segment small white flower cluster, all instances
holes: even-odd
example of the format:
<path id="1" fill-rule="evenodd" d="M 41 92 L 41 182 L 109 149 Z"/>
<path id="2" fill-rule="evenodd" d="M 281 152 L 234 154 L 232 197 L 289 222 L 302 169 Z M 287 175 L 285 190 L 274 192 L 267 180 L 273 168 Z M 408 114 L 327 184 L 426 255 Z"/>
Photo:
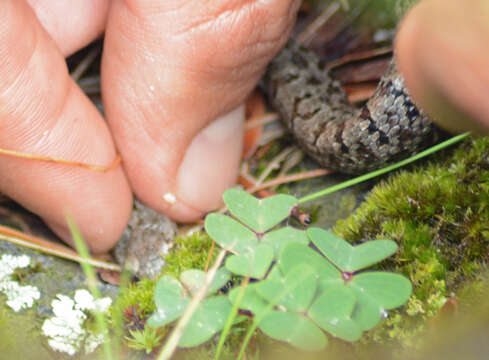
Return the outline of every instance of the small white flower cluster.
<path id="1" fill-rule="evenodd" d="M 52 307 L 54 316 L 46 320 L 43 324 L 42 329 L 43 333 L 47 336 L 49 345 L 55 350 L 73 355 L 79 351 L 84 343 L 84 353 L 92 353 L 104 340 L 104 334 L 96 334 L 82 328 L 87 317 L 87 312 L 106 312 L 111 304 L 112 300 L 107 297 L 95 300 L 87 290 L 81 289 L 76 291 L 74 296 L 74 300 L 67 296 L 58 294 L 56 299 L 52 301 Z"/>
<path id="2" fill-rule="evenodd" d="M 26 286 L 22 286 L 17 282 L 12 279 L 11 274 L 18 268 L 27 268 L 30 264 L 30 257 L 26 255 L 15 256 L 8 254 L 4 254 L 0 259 L 0 292 L 4 293 L 7 298 L 6 304 L 11 307 L 14 311 L 18 312 L 19 310 L 32 307 L 34 301 L 40 299 L 40 292 L 36 287 L 28 285 Z"/>

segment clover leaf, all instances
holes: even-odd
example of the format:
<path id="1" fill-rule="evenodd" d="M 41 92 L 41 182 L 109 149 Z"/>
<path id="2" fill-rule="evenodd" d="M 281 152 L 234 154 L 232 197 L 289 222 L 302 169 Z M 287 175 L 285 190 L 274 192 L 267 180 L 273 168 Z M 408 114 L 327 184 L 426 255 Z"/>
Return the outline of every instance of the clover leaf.
<path id="1" fill-rule="evenodd" d="M 253 279 L 248 284 L 232 288 L 226 296 L 220 295 L 208 297 L 200 304 L 182 335 L 179 346 L 196 346 L 207 340 L 222 329 L 233 304 L 241 309 L 251 312 L 254 317 L 252 329 L 257 327 L 269 336 L 303 349 L 314 350 L 323 348 L 327 343 L 326 332 L 335 337 L 348 341 L 357 341 L 365 330 L 370 329 L 379 322 L 386 310 L 400 306 L 406 302 L 413 290 L 409 280 L 400 275 L 381 271 L 371 272 L 363 270 L 393 254 L 397 249 L 397 244 L 390 240 L 373 240 L 354 246 L 330 232 L 317 228 L 310 228 L 306 231 L 287 226 L 275 227 L 288 217 L 298 200 L 288 195 L 276 195 L 259 200 L 241 190 L 232 189 L 225 192 L 223 198 L 232 216 L 213 213 L 206 217 L 205 227 L 209 235 L 224 249 L 230 252 L 225 261 L 225 266 L 219 269 L 206 295 L 210 296 L 225 285 L 232 274 Z M 192 269 L 182 273 L 179 280 L 166 276 L 161 277 L 156 287 L 154 297 L 157 310 L 147 321 L 150 326 L 160 326 L 170 323 L 180 316 L 189 302 L 189 298 L 197 292 L 205 281 L 205 272 Z M 314 245 L 318 251 L 313 249 L 310 244 Z"/>
<path id="2" fill-rule="evenodd" d="M 223 193 L 223 199 L 230 212 L 238 219 L 245 224 L 258 233 L 262 233 L 270 229 L 288 217 L 292 209 L 298 202 L 296 198 L 290 195 L 280 194 L 272 196 L 262 199 L 258 199 L 244 191 L 237 189 L 229 189 Z"/>
<path id="3" fill-rule="evenodd" d="M 148 318 L 147 323 L 150 327 L 160 327 L 168 324 L 175 320 L 182 315 L 190 301 L 190 296 L 194 294 L 203 286 L 206 274 L 200 270 L 191 269 L 182 273 L 180 278 L 181 282 L 170 276 L 163 276 L 157 282 L 153 296 L 157 310 Z M 206 341 L 223 328 L 226 320 L 231 310 L 231 304 L 226 296 L 221 295 L 208 298 L 201 302 L 183 332 L 179 345 L 183 347 L 196 346 Z M 219 269 L 210 286 L 207 295 L 214 293 L 225 285 L 230 280 L 230 273 L 225 268 Z"/>
<path id="4" fill-rule="evenodd" d="M 235 253 L 243 253 L 258 245 L 258 240 L 256 234 L 252 231 L 237 221 L 228 216 L 213 213 L 207 216 L 205 222 L 205 228 L 207 232 L 222 248 Z"/>
<path id="5" fill-rule="evenodd" d="M 308 350 L 319 350 L 323 348 L 327 345 L 327 338 L 323 332 L 308 318 L 303 315 L 295 313 L 278 311 L 274 310 L 267 314 L 260 323 L 260 329 L 269 336 L 278 340 L 288 342 L 298 348 Z"/>
<path id="6" fill-rule="evenodd" d="M 325 230 L 318 228 L 309 228 L 307 233 L 316 247 L 333 263 L 341 270 L 347 272 L 354 272 L 372 265 L 394 254 L 398 247 L 394 241 L 390 240 L 372 240 L 356 246 L 352 246 L 348 242 Z"/>
<path id="7" fill-rule="evenodd" d="M 270 266 L 273 260 L 273 248 L 266 244 L 259 244 L 258 246 L 248 249 L 247 251 L 237 255 L 233 255 L 228 257 L 225 265 L 228 270 L 237 275 L 244 276 L 248 276 L 252 278 L 260 279 L 264 277 Z"/>

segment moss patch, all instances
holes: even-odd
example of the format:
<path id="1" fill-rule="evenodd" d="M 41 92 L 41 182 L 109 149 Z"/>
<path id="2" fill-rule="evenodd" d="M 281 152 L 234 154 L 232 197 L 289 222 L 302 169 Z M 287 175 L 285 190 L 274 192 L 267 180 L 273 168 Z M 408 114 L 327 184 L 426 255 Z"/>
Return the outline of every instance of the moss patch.
<path id="1" fill-rule="evenodd" d="M 370 334 L 376 340 L 394 339 L 408 346 L 415 346 L 414 336 L 425 327 L 426 321 L 436 315 L 450 296 L 481 275 L 488 258 L 489 230 L 489 141 L 486 137 L 467 141 L 456 150 L 436 164 L 428 164 L 409 172 L 403 171 L 376 186 L 355 214 L 343 221 L 339 221 L 334 229 L 337 234 L 354 243 L 369 239 L 392 238 L 400 245 L 400 249 L 393 259 L 385 262 L 383 266 L 404 274 L 414 283 L 414 293 L 408 305 L 401 311 L 392 314 L 381 327 Z"/>
<path id="2" fill-rule="evenodd" d="M 181 272 L 190 269 L 204 269 L 207 263 L 211 266 L 216 255 L 215 251 L 212 252 L 210 261 L 208 258 L 213 241 L 205 232 L 197 232 L 193 234 L 185 237 L 180 237 L 176 239 L 174 245 L 166 259 L 167 263 L 163 273 L 169 275 L 179 278 Z"/>

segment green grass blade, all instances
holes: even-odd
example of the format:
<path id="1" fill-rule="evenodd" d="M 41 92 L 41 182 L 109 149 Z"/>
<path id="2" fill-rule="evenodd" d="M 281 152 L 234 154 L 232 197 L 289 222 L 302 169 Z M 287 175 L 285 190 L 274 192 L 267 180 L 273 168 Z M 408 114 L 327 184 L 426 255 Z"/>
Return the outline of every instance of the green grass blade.
<path id="1" fill-rule="evenodd" d="M 427 149 L 424 151 L 419 153 L 399 162 L 352 179 L 330 187 L 320 191 L 303 197 L 298 200 L 298 203 L 302 203 L 307 202 L 332 193 L 371 179 L 389 172 L 409 164 L 459 142 L 468 137 L 471 134 L 467 132 L 451 138 L 445 141 Z"/>
<path id="2" fill-rule="evenodd" d="M 212 267 L 208 272 L 203 286 L 199 290 L 193 297 L 191 301 L 170 335 L 156 360 L 170 360 L 174 352 L 175 351 L 182 336 L 184 329 L 191 319 L 193 315 L 204 298 L 217 272 L 223 261 L 226 254 L 226 250 L 222 250 L 218 255 Z"/>
<path id="3" fill-rule="evenodd" d="M 104 344 L 103 344 L 105 359 L 108 360 L 113 360 L 112 345 L 110 340 L 106 316 L 98 312 L 94 312 L 95 320 L 99 331 L 101 331 L 104 336 Z M 67 217 L 67 222 L 77 251 L 82 259 L 87 260 L 91 257 L 88 249 L 77 226 L 71 217 Z M 95 300 L 101 298 L 101 294 L 99 289 L 97 286 L 97 278 L 93 267 L 85 261 L 80 263 L 83 271 L 87 279 L 89 289 Z"/>
<path id="4" fill-rule="evenodd" d="M 241 288 L 239 292 L 236 300 L 232 307 L 231 311 L 228 317 L 225 325 L 223 329 L 217 346 L 215 355 L 214 360 L 218 360 L 220 356 L 226 339 L 237 315 L 238 314 L 239 306 L 244 296 L 247 286 L 249 282 L 249 277 L 245 277 L 241 284 Z"/>

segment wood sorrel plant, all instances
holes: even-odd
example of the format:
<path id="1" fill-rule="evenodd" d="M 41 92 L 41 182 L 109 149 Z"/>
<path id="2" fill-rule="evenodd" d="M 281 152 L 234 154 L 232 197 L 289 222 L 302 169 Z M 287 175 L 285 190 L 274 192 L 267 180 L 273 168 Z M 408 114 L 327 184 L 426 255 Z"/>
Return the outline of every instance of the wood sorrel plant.
<path id="1" fill-rule="evenodd" d="M 233 306 L 251 312 L 253 316 L 253 324 L 244 342 L 244 347 L 254 329 L 258 328 L 272 338 L 287 342 L 297 347 L 310 350 L 321 349 L 327 345 L 326 332 L 335 337 L 349 341 L 358 340 L 363 331 L 373 328 L 386 314 L 386 310 L 400 306 L 408 300 L 412 290 L 411 283 L 404 277 L 398 274 L 377 271 L 367 272 L 363 270 L 393 254 L 397 249 L 397 244 L 391 240 L 376 240 L 353 246 L 328 231 L 312 227 L 305 231 L 288 226 L 278 226 L 288 217 L 300 201 L 293 196 L 281 194 L 259 200 L 241 190 L 231 189 L 224 193 L 224 201 L 232 216 L 214 213 L 207 216 L 205 223 L 206 231 L 221 247 L 229 252 L 224 265 L 218 272 L 207 293 L 207 298 L 201 302 L 184 331 L 179 346 L 193 346 L 201 344 L 222 330 Z M 181 274 L 180 280 L 167 276 L 162 277 L 157 284 L 154 295 L 157 310 L 148 321 L 149 326 L 163 326 L 177 319 L 184 311 L 190 297 L 202 286 L 205 273 L 199 270 L 189 270 Z M 230 279 L 231 274 L 249 278 L 250 282 L 246 287 L 236 286 L 225 295 L 215 295 Z M 314 245 L 318 251 L 313 250 L 310 245 Z"/>

